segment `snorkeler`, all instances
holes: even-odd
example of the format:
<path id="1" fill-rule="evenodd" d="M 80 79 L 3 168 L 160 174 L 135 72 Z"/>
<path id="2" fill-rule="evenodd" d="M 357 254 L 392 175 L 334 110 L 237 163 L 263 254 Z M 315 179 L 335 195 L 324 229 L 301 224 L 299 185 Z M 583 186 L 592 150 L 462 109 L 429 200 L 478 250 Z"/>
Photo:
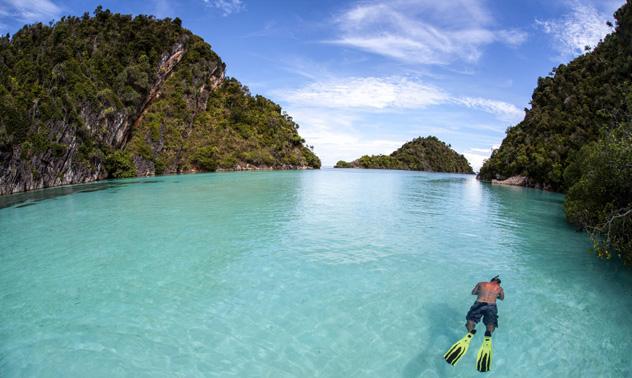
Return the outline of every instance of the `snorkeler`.
<path id="1" fill-rule="evenodd" d="M 467 335 L 457 342 L 445 353 L 444 357 L 447 362 L 455 366 L 468 349 L 472 338 L 476 332 L 475 326 L 483 317 L 483 322 L 486 326 L 486 330 L 483 342 L 478 352 L 476 365 L 478 371 L 483 372 L 489 371 L 491 367 L 492 354 L 492 345 L 491 336 L 497 326 L 498 328 L 496 299 L 504 300 L 504 289 L 500 286 L 501 282 L 498 275 L 487 282 L 480 282 L 476 284 L 472 291 L 472 295 L 477 295 L 477 299 L 470 309 L 466 316 L 467 321 L 465 326 L 468 331 Z"/>

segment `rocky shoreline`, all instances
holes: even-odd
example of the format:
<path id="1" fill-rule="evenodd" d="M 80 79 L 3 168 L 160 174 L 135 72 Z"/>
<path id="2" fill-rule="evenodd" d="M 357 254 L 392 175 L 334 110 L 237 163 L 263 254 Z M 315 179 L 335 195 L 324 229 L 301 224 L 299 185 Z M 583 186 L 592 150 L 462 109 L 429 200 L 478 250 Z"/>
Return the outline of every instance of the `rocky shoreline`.
<path id="1" fill-rule="evenodd" d="M 544 190 L 545 191 L 552 191 L 552 187 L 550 185 L 537 183 L 532 182 L 527 176 L 516 175 L 503 180 L 492 179 L 491 182 L 492 185 L 518 186 L 523 187 L 527 187 Z M 479 180 L 481 178 L 477 177 Z"/>
<path id="2" fill-rule="evenodd" d="M 495 185 L 500 185 L 519 186 L 527 186 L 527 184 L 528 180 L 526 176 L 513 176 L 504 180 L 500 180 L 492 179 L 491 183 Z"/>
<path id="3" fill-rule="evenodd" d="M 300 166 L 290 165 L 268 166 L 263 165 L 261 166 L 252 165 L 247 163 L 245 164 L 240 164 L 235 167 L 230 169 L 226 169 L 218 168 L 215 172 L 223 172 L 246 171 L 263 171 L 286 170 L 310 170 L 315 168 L 310 166 L 304 165 Z M 191 173 L 195 173 L 198 171 L 191 171 Z"/>
<path id="4" fill-rule="evenodd" d="M 302 170 L 313 170 L 317 168 L 309 166 L 300 166 L 286 165 L 269 167 L 271 166 L 257 166 L 249 164 L 239 165 L 231 169 L 218 169 L 214 172 L 222 173 L 235 172 L 268 171 L 279 171 Z M 111 179 L 104 178 L 88 179 L 84 181 L 47 186 L 29 186 L 28 189 L 20 188 L 11 192 L 6 190 L 0 190 L 0 197 L 7 196 L 14 194 L 21 194 L 48 189 L 69 187 L 77 185 L 96 183 Z M 178 173 L 169 173 L 160 175 L 148 174 L 135 176 L 135 178 L 172 176 L 205 173 L 214 173 L 212 172 L 192 169 Z M 7 189 L 1 187 L 0 189 Z"/>

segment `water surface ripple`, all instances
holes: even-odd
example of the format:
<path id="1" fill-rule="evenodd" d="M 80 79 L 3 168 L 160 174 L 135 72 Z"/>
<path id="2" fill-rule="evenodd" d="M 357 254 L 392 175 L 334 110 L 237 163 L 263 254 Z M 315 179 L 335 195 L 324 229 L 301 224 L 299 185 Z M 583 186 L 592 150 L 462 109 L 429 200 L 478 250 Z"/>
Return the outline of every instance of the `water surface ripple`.
<path id="1" fill-rule="evenodd" d="M 470 351 L 455 368 L 444 363 L 442 353 L 463 334 L 464 315 L 474 299 L 469 293 L 474 283 L 501 273 L 507 297 L 499 306 L 500 327 L 494 337 L 494 369 L 488 376 L 511 377 L 540 376 L 622 377 L 632 375 L 629 352 L 632 329 L 629 316 L 632 306 L 632 274 L 615 263 L 600 261 L 587 252 L 589 240 L 564 222 L 561 195 L 520 188 L 494 187 L 477 182 L 473 176 L 413 172 L 327 169 L 319 171 L 205 174 L 116 181 L 3 197 L 0 210 L 0 375 L 4 377 L 222 376 L 281 377 L 475 377 L 475 354 L 483 338 L 477 334 Z"/>

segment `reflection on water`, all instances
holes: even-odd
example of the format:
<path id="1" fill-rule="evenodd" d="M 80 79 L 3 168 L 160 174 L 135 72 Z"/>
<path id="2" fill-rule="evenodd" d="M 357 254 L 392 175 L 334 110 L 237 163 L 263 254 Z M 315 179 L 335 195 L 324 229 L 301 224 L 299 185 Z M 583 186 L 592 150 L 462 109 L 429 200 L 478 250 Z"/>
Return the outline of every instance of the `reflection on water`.
<path id="1" fill-rule="evenodd" d="M 91 183 L 83 184 L 70 185 L 33 191 L 29 192 L 0 196 L 0 208 L 14 206 L 19 207 L 32 206 L 37 202 L 77 193 L 88 193 L 92 192 L 119 188 L 127 185 L 142 184 L 154 184 L 161 181 L 146 179 L 132 179 L 128 180 L 108 180 Z M 28 205 L 22 203 L 28 202 Z"/>
<path id="2" fill-rule="evenodd" d="M 469 292 L 474 284 L 500 273 L 507 299 L 499 305 L 500 327 L 494 335 L 494 363 L 491 376 L 529 376 L 537 366 L 538 376 L 631 376 L 627 348 L 632 332 L 628 314 L 632 306 L 632 276 L 616 262 L 603 262 L 586 252 L 590 245 L 585 235 L 566 225 L 562 209 L 563 195 L 527 189 L 492 186 L 475 181 L 474 176 L 376 170 L 327 170 L 301 172 L 248 172 L 193 175 L 111 181 L 4 197 L 0 214 L 0 376 L 267 376 L 388 377 L 479 376 L 473 364 L 481 338 L 477 336 L 468 353 L 456 368 L 444 363 L 442 355 L 463 333 L 464 316 L 473 299 Z"/>

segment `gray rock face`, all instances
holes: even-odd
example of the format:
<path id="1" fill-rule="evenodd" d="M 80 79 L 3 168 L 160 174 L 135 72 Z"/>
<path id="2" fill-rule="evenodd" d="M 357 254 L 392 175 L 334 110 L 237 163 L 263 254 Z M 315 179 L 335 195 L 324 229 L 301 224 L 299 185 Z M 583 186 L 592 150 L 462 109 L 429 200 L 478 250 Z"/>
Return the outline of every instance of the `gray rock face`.
<path id="1" fill-rule="evenodd" d="M 134 156 L 133 161 L 136 168 L 136 175 L 142 177 L 151 176 L 155 175 L 155 164 L 151 161 L 147 160 L 140 156 Z"/>
<path id="2" fill-rule="evenodd" d="M 105 156 L 98 152 L 86 157 L 80 153 L 81 145 L 77 136 L 77 132 L 86 132 L 69 123 L 59 122 L 47 125 L 48 139 L 54 141 L 61 147 L 40 152 L 24 151 L 21 145 L 13 145 L 10 151 L 0 152 L 0 195 L 33 190 L 63 185 L 89 182 L 106 178 L 107 174 L 104 166 Z M 123 149 L 130 139 L 133 126 L 141 122 L 144 112 L 154 99 L 159 97 L 162 86 L 186 53 L 185 39 L 164 53 L 156 69 L 148 94 L 138 109 L 125 108 L 117 111 L 112 108 L 97 108 L 87 105 L 80 109 L 80 118 L 85 128 L 92 138 L 101 144 L 116 149 Z M 198 100 L 203 107 L 209 93 L 224 80 L 224 67 L 219 61 L 217 67 L 206 75 L 207 82 L 202 85 Z M 134 161 L 139 176 L 154 175 L 155 171 L 154 163 L 135 156 Z"/>
<path id="3" fill-rule="evenodd" d="M 63 156 L 59 157 L 52 156 L 50 151 L 25 159 L 19 145 L 14 147 L 10 154 L 4 154 L 0 157 L 2 161 L 2 166 L 0 170 L 0 194 L 8 194 L 62 185 L 90 182 L 106 178 L 101 162 L 97 162 L 94 169 L 72 166 L 72 157 L 77 153 L 77 144 L 70 140 L 69 147 Z M 66 141 L 66 137 L 60 140 Z"/>

